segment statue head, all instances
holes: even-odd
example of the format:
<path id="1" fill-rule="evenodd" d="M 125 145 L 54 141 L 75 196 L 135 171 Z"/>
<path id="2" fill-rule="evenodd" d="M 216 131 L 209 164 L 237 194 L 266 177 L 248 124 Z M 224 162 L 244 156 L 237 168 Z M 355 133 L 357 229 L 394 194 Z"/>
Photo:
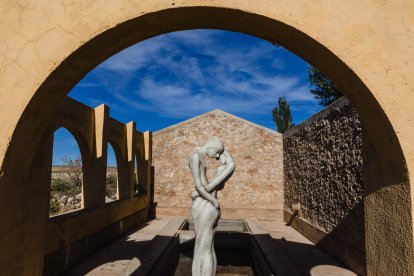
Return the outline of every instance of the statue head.
<path id="1" fill-rule="evenodd" d="M 220 155 L 224 150 L 224 145 L 222 141 L 218 138 L 214 137 L 207 140 L 207 141 L 202 147 L 202 148 L 210 158 L 218 158 Z"/>
<path id="2" fill-rule="evenodd" d="M 224 152 L 221 154 L 220 153 L 219 161 L 222 165 L 226 165 L 227 164 L 227 160 L 226 151 L 222 151 Z"/>

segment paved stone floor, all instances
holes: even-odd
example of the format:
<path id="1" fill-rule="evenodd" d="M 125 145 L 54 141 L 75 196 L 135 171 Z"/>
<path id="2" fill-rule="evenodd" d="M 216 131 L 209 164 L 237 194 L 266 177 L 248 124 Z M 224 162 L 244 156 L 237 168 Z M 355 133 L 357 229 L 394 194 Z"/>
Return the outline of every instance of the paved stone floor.
<path id="1" fill-rule="evenodd" d="M 135 231 L 116 240 L 96 253 L 74 267 L 64 275 L 118 275 L 128 265 L 135 260 L 132 259 L 146 247 L 157 234 L 170 222 L 170 218 L 152 220 L 141 225 Z M 285 225 L 284 221 L 268 220 L 259 220 L 258 222 L 260 227 L 267 230 L 273 239 L 273 241 L 279 245 L 290 259 L 292 264 L 302 275 L 323 276 L 333 275 L 340 276 L 356 275 L 311 242 L 305 238 L 291 227 Z M 231 271 L 227 271 L 227 267 L 223 267 L 218 270 L 218 275 L 226 276 L 247 275 L 252 275 L 252 273 L 242 268 Z M 185 270 L 183 266 L 178 266 L 183 271 L 177 271 L 176 275 L 190 275 Z M 184 265 L 188 268 L 188 262 Z"/>
<path id="2" fill-rule="evenodd" d="M 132 259 L 145 248 L 151 241 L 168 223 L 172 219 L 168 218 L 161 219 L 155 219 L 142 224 L 134 231 L 116 240 L 96 253 L 74 267 L 63 275 L 70 276 L 84 275 L 109 276 L 119 275 L 121 271 L 125 269 L 131 262 L 136 261 Z"/>
<path id="3" fill-rule="evenodd" d="M 324 251 L 318 247 L 295 230 L 292 227 L 286 226 L 285 222 L 277 220 L 268 221 L 262 220 L 258 220 L 259 225 L 261 228 L 266 229 L 274 240 L 273 241 L 279 245 L 288 256 L 294 266 L 302 275 L 323 276 L 346 276 L 357 275 Z"/>

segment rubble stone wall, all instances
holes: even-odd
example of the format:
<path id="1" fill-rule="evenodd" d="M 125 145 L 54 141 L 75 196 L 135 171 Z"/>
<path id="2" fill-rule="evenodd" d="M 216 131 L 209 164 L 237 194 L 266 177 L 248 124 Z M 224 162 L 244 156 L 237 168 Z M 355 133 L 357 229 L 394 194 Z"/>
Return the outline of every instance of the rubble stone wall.
<path id="1" fill-rule="evenodd" d="M 362 154 L 362 134 L 361 123 L 357 113 L 346 98 L 342 98 L 330 106 L 284 134 L 283 140 L 284 148 L 284 173 L 285 177 L 284 194 L 285 220 L 309 239 L 321 245 L 360 273 L 364 275 L 365 264 L 363 189 Z M 300 203 L 300 210 L 295 219 L 291 216 L 293 212 L 292 203 Z"/>
<path id="2" fill-rule="evenodd" d="M 224 189 L 219 192 L 219 198 L 223 217 L 245 217 L 253 215 L 261 217 L 271 215 L 282 217 L 283 203 L 283 160 L 282 135 L 274 131 L 257 125 L 222 111 L 215 110 L 184 122 L 153 133 L 153 162 L 155 170 L 154 188 L 158 214 L 183 215 L 189 215 L 192 201 L 191 196 L 194 187 L 188 163 L 190 153 L 203 144 L 210 137 L 218 137 L 222 139 L 226 147 L 235 159 L 236 169 L 233 175 L 226 183 Z M 208 179 L 219 165 L 216 160 L 206 157 Z"/>

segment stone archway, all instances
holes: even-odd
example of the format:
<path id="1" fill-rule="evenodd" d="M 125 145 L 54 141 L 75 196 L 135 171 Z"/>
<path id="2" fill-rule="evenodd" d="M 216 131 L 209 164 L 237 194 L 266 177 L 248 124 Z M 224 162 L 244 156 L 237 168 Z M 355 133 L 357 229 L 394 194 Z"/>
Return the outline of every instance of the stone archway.
<path id="1" fill-rule="evenodd" d="M 35 0 L 22 3 L 12 1 L 1 7 L 0 32 L 3 36 L 0 46 L 3 57 L 0 78 L 0 107 L 3 112 L 0 145 L 1 174 L 0 183 L 0 216 L 3 225 L 0 234 L 3 251 L 0 256 L 0 264 L 8 274 L 42 274 L 42 268 L 45 233 L 38 220 L 40 214 L 36 213 L 36 198 L 30 195 L 35 188 L 30 185 L 29 171 L 47 123 L 71 88 L 90 70 L 105 59 L 130 45 L 156 35 L 178 30 L 201 28 L 214 28 L 248 33 L 281 45 L 302 57 L 330 76 L 356 106 L 366 127 L 365 134 L 369 143 L 365 146 L 364 183 L 365 187 L 367 271 L 371 275 L 410 275 L 414 273 L 413 257 L 412 187 L 408 175 L 414 171 L 413 114 L 414 69 L 413 34 L 410 29 L 414 22 L 414 4 L 359 2 L 342 3 L 339 8 L 329 1 L 303 1 L 299 3 L 283 0 L 274 1 L 268 0 L 247 2 L 194 0 L 174 1 L 161 0 L 155 1 L 84 1 L 60 2 L 46 0 L 40 5 Z"/>

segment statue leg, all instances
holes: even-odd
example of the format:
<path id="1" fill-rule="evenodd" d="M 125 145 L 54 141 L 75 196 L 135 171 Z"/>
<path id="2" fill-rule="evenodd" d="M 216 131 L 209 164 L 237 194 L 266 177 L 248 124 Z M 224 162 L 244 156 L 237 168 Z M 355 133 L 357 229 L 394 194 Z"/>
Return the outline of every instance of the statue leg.
<path id="1" fill-rule="evenodd" d="M 200 250 L 200 242 L 198 242 L 199 229 L 201 228 L 199 227 L 200 221 L 200 217 L 205 204 L 204 200 L 200 197 L 198 197 L 193 201 L 191 213 L 192 215 L 194 226 L 195 237 L 196 237 L 194 248 L 192 266 L 192 275 L 201 275 L 201 263 L 200 258 L 201 256 L 199 252 Z"/>
<path id="2" fill-rule="evenodd" d="M 217 262 L 216 257 L 214 250 L 214 235 L 219 215 L 219 211 L 209 202 L 203 199 L 204 203 L 196 206 L 198 207 L 202 207 L 202 212 L 198 213 L 199 215 L 197 218 L 197 225 L 195 231 L 196 237 L 194 254 L 193 261 L 192 272 L 194 276 L 214 276 L 216 271 Z"/>

